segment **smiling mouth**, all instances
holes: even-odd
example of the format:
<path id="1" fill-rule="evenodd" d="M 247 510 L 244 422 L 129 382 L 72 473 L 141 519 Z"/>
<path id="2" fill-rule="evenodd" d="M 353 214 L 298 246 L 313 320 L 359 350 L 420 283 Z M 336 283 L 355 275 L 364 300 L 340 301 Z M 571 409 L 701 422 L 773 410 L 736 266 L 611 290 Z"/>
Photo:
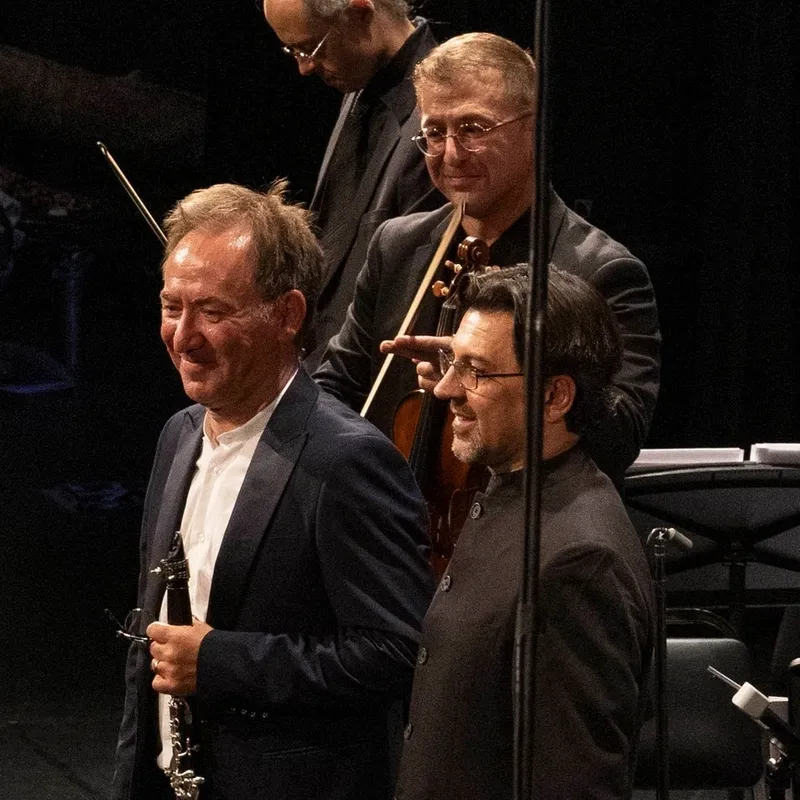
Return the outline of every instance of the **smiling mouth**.
<path id="1" fill-rule="evenodd" d="M 180 357 L 180 367 L 192 370 L 196 370 L 205 369 L 209 366 L 208 362 L 191 360 L 184 357 Z"/>
<path id="2" fill-rule="evenodd" d="M 477 424 L 475 420 L 470 418 L 458 417 L 458 416 L 453 419 L 452 426 L 452 432 L 454 437 L 458 438 L 469 437 L 471 434 L 471 429 Z"/>
<path id="3" fill-rule="evenodd" d="M 453 425 L 457 425 L 462 426 L 467 425 L 476 421 L 476 417 L 472 414 L 467 414 L 455 409 L 450 408 L 453 415 Z"/>

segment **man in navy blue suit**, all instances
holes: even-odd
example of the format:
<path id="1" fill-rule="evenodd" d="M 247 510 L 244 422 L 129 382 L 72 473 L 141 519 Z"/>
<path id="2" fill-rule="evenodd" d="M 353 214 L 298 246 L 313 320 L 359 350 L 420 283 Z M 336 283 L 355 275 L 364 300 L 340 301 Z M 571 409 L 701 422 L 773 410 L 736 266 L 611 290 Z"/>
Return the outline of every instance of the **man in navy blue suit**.
<path id="1" fill-rule="evenodd" d="M 139 605 L 156 620 L 146 628 L 147 641 L 132 643 L 126 670 L 126 696 L 112 795 L 116 799 L 173 797 L 162 772 L 172 757 L 166 696 L 191 697 L 200 746 L 198 770 L 204 779 L 200 798 L 303 798 L 388 798 L 391 790 L 392 729 L 399 732 L 398 705 L 409 693 L 421 619 L 434 588 L 428 562 L 425 506 L 404 459 L 380 432 L 317 387 L 299 363 L 300 339 L 322 277 L 322 253 L 310 229 L 307 212 L 284 201 L 285 184 L 279 183 L 263 194 L 228 184 L 194 192 L 176 206 L 165 222 L 168 239 L 163 271 L 161 336 L 193 405 L 170 418 L 160 438 L 145 502 L 140 549 Z M 186 627 L 164 624 L 165 579 L 151 570 L 166 556 L 175 531 L 180 531 L 189 566 L 189 591 L 195 623 Z"/>

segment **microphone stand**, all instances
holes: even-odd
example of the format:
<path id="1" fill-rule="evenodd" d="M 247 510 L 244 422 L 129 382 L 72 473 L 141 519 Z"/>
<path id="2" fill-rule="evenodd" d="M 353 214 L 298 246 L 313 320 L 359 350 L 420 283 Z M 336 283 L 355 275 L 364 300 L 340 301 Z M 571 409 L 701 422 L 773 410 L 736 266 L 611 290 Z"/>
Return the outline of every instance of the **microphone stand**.
<path id="1" fill-rule="evenodd" d="M 549 171 L 546 157 L 548 142 L 549 3 L 545 0 L 537 0 L 536 7 L 534 55 L 536 66 L 536 115 L 534 131 L 534 161 L 535 191 L 532 200 L 529 259 L 530 263 L 530 290 L 526 331 L 527 344 L 524 365 L 526 392 L 527 445 L 527 464 L 525 484 L 522 573 L 515 631 L 513 672 L 514 730 L 513 800 L 533 800 L 533 757 L 535 745 L 534 712 L 536 693 L 537 640 L 540 626 L 538 616 L 541 513 L 544 378 L 542 372 L 545 336 L 549 250 Z"/>
<path id="2" fill-rule="evenodd" d="M 673 543 L 687 551 L 691 549 L 694 543 L 674 528 L 657 527 L 650 531 L 646 544 L 646 549 L 651 556 L 655 601 L 656 626 L 655 651 L 655 676 L 656 694 L 655 701 L 656 723 L 656 800 L 667 800 L 669 796 L 669 757 L 668 708 L 666 694 L 667 666 L 666 591 L 666 555 L 669 543 Z"/>

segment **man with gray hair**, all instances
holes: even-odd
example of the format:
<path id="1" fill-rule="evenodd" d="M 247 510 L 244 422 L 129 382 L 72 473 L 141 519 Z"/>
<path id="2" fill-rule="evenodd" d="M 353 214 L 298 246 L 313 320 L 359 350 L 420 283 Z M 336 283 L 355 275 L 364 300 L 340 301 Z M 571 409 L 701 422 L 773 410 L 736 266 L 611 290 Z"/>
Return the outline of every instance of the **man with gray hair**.
<path id="1" fill-rule="evenodd" d="M 464 236 L 480 237 L 490 248 L 490 264 L 505 266 L 528 260 L 530 208 L 534 191 L 535 65 L 528 54 L 511 41 L 490 33 L 473 33 L 453 38 L 435 48 L 415 69 L 414 81 L 421 114 L 421 129 L 414 138 L 425 156 L 432 181 L 451 202 L 439 209 L 391 220 L 380 227 L 373 238 L 346 321 L 331 343 L 316 377 L 322 386 L 352 407 L 360 410 L 381 367 L 382 347 L 431 363 L 440 344 L 421 338 L 388 343 L 395 337 L 441 239 L 457 201 L 465 200 L 465 214 L 446 258 L 457 262 L 456 247 Z M 623 360 L 612 386 L 618 398 L 613 415 L 587 437 L 586 445 L 601 469 L 619 483 L 627 466 L 636 458 L 648 431 L 658 393 L 660 336 L 653 289 L 645 266 L 626 248 L 567 208 L 555 193 L 551 191 L 549 260 L 560 268 L 581 276 L 599 290 L 611 307 L 622 332 Z M 399 401 L 418 384 L 413 364 L 395 360 L 368 416 L 382 430 L 391 431 L 392 417 Z M 438 304 L 430 291 L 421 305 L 413 333 L 430 334 L 437 330 Z M 434 278 L 449 281 L 443 263 Z M 431 383 L 439 376 L 429 373 Z"/>
<path id="2" fill-rule="evenodd" d="M 444 200 L 432 187 L 422 156 L 410 139 L 420 126 L 411 78 L 414 66 L 436 45 L 426 20 L 420 17 L 409 19 L 410 5 L 406 0 L 264 0 L 264 13 L 288 55 L 295 58 L 301 75 L 318 74 L 326 83 L 345 93 L 340 114 L 328 144 L 311 204 L 322 238 L 326 269 L 308 349 L 307 364 L 310 370 L 317 366 L 330 337 L 341 328 L 371 236 L 382 221 L 414 211 L 437 208 Z"/>
<path id="3" fill-rule="evenodd" d="M 300 336 L 322 278 L 322 255 L 305 210 L 284 201 L 285 182 L 263 194 L 229 184 L 195 191 L 177 205 L 165 222 L 167 242 L 163 271 L 161 336 L 193 405 L 169 419 L 159 440 L 143 512 L 137 626 L 120 631 L 131 643 L 126 670 L 126 697 L 112 790 L 113 800 L 156 800 L 174 797 L 162 770 L 184 771 L 186 764 L 171 760 L 187 748 L 174 745 L 167 696 L 185 698 L 193 707 L 190 737 L 199 747 L 192 769 L 203 778 L 202 800 L 384 800 L 390 794 L 394 732 L 399 742 L 402 702 L 409 694 L 420 622 L 434 586 L 427 560 L 427 521 L 424 503 L 403 458 L 380 432 L 316 386 L 299 362 Z M 167 625 L 164 576 L 155 569 L 173 548 L 177 530 L 189 564 L 188 592 L 195 624 Z"/>

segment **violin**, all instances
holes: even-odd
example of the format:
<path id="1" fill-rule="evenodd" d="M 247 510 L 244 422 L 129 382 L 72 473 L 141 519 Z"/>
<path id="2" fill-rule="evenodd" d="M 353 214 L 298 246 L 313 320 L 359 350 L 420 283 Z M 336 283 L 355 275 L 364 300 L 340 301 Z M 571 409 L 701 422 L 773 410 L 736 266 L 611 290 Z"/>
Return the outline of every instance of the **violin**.
<path id="1" fill-rule="evenodd" d="M 394 415 L 392 440 L 407 459 L 426 500 L 430 517 L 431 561 L 437 579 L 441 578 L 453 553 L 456 541 L 465 521 L 475 493 L 485 488 L 489 473 L 483 466 L 463 463 L 454 456 L 451 446 L 453 417 L 448 404 L 421 390 L 416 390 L 401 401 Z M 440 311 L 436 336 L 453 335 L 461 288 L 468 275 L 486 267 L 489 261 L 489 249 L 485 242 L 475 237 L 467 237 L 458 246 L 456 263 L 447 260 L 444 265 L 454 273 L 450 283 L 439 279 L 430 288 L 434 295 L 445 299 Z"/>
<path id="2" fill-rule="evenodd" d="M 465 211 L 465 202 L 462 198 L 454 207 L 445 230 L 408 310 L 395 337 L 395 339 L 410 332 L 417 318 L 421 304 L 427 294 L 430 283 L 438 270 L 441 262 L 450 245 L 461 222 Z M 361 417 L 366 417 L 374 400 L 382 386 L 394 358 L 394 354 L 390 353 L 386 357 L 366 399 L 360 411 Z"/>

